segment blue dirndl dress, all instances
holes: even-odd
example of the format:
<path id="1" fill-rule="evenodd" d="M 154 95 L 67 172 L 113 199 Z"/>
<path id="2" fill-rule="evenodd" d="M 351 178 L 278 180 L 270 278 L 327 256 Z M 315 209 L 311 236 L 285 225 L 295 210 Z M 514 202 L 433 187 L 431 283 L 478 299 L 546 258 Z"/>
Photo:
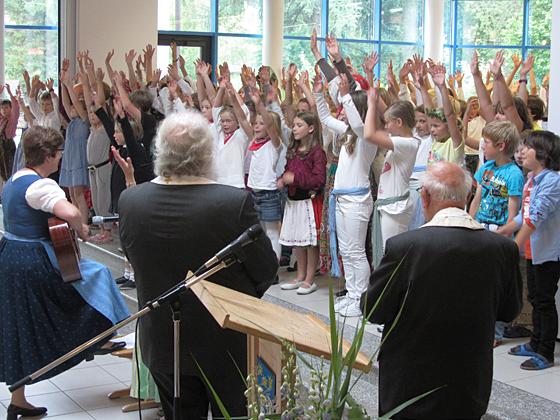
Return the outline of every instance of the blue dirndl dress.
<path id="1" fill-rule="evenodd" d="M 70 121 L 67 129 L 64 147 L 64 153 L 62 159 L 59 180 L 59 184 L 64 187 L 89 186 L 89 181 L 87 155 L 87 143 L 90 131 L 89 124 L 80 118 L 75 118 Z"/>
<path id="2" fill-rule="evenodd" d="M 83 279 L 73 283 L 64 283 L 60 275 L 52 247 L 48 239 L 48 218 L 53 215 L 29 207 L 24 197 L 29 185 L 42 178 L 37 175 L 23 175 L 15 180 L 11 179 L 6 183 L 3 193 L 4 226 L 7 232 L 0 242 L 0 381 L 10 384 L 32 373 L 107 329 L 117 322 L 129 316 L 129 312 L 107 268 L 93 261 L 82 260 L 80 264 Z M 87 356 L 88 350 L 78 355 L 39 378 L 36 382 L 52 377 L 78 364 Z"/>

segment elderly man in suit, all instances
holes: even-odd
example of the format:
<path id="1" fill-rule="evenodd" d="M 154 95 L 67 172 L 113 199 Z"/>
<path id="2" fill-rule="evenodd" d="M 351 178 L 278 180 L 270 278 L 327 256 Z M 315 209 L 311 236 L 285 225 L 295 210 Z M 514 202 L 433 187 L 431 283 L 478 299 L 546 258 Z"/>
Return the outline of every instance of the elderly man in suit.
<path id="1" fill-rule="evenodd" d="M 514 242 L 497 234 L 487 231 L 464 211 L 472 180 L 468 173 L 453 163 L 442 162 L 434 165 L 427 171 L 421 192 L 424 213 L 428 223 L 416 230 L 401 234 L 388 240 L 384 256 L 379 266 L 371 276 L 369 289 L 362 297 L 362 309 L 372 322 L 384 324 L 384 342 L 379 355 L 379 414 L 383 415 L 406 401 L 429 391 L 434 392 L 406 408 L 392 418 L 409 419 L 478 419 L 486 412 L 492 383 L 494 325 L 496 320 L 509 321 L 514 319 L 521 309 L 521 280 L 518 267 L 519 251 Z M 372 313 L 373 306 L 380 297 L 380 303 Z"/>
<path id="2" fill-rule="evenodd" d="M 193 271 L 251 226 L 259 223 L 250 194 L 240 189 L 217 184 L 209 179 L 213 161 L 213 144 L 207 121 L 199 113 L 189 112 L 169 116 L 161 123 L 155 142 L 155 172 L 157 176 L 154 180 L 128 189 L 123 193 L 119 201 L 121 242 L 124 250 L 135 270 L 139 304 L 143 305 L 185 278 L 188 271 Z M 215 417 L 221 415 L 196 365 L 198 363 L 232 416 L 245 416 L 247 412 L 244 394 L 247 357 L 246 336 L 237 332 L 221 329 L 196 296 L 189 290 L 181 296 L 181 412 L 184 419 L 207 418 L 209 404 Z M 173 325 L 170 309 L 164 308 L 149 313 L 140 323 L 141 349 L 143 357 L 157 384 L 166 418 L 172 419 L 173 391 Z M 260 239 L 244 248 L 247 258 L 242 264 L 236 264 L 212 276 L 209 280 L 252 296 L 261 297 L 275 278 L 278 264 L 269 240 L 263 235 Z"/>

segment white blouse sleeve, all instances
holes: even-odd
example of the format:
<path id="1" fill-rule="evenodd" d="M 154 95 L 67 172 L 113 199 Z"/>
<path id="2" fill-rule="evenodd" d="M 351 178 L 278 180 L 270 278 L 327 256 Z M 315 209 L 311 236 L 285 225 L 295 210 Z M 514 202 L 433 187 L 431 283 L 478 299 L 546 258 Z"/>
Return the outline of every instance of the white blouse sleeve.
<path id="1" fill-rule="evenodd" d="M 342 121 L 338 120 L 331 115 L 322 93 L 315 93 L 314 95 L 316 103 L 319 118 L 321 123 L 333 131 L 338 134 L 343 134 L 347 129 L 347 125 Z"/>
<path id="2" fill-rule="evenodd" d="M 54 206 L 59 200 L 66 199 L 66 196 L 64 192 L 54 180 L 47 178 L 43 178 L 31 184 L 26 191 L 25 198 L 28 205 L 36 210 L 41 210 L 52 214 Z"/>
<path id="3" fill-rule="evenodd" d="M 361 141 L 364 136 L 364 124 L 360 116 L 350 95 L 351 94 L 347 94 L 342 97 L 341 101 L 348 120 L 349 125 Z"/>

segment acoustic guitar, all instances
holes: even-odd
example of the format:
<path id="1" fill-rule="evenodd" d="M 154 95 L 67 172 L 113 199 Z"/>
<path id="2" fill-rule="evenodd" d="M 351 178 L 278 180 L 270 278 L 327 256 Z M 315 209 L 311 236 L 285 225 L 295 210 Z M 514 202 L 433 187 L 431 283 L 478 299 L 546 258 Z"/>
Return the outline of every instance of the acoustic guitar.
<path id="1" fill-rule="evenodd" d="M 69 226 L 67 222 L 56 217 L 52 217 L 48 219 L 49 233 L 60 269 L 61 274 L 63 281 L 67 283 L 79 280 L 82 278 L 79 266 L 80 252 L 75 232 Z"/>

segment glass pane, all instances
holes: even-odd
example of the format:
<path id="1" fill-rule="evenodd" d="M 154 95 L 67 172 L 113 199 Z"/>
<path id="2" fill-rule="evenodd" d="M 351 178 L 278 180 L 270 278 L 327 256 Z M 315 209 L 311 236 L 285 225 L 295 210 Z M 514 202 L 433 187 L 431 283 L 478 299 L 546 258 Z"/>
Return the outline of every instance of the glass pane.
<path id="1" fill-rule="evenodd" d="M 529 26 L 529 41 L 530 45 L 539 46 L 550 45 L 551 23 L 551 19 L 552 15 L 551 11 L 552 5 L 552 0 L 531 0 L 530 3 Z"/>
<path id="2" fill-rule="evenodd" d="M 542 82 L 543 77 L 549 73 L 550 69 L 550 50 L 546 49 L 540 49 L 536 50 L 532 50 L 528 52 L 532 54 L 536 57 L 535 58 L 534 70 L 537 81 L 538 86 L 540 87 Z"/>
<path id="3" fill-rule="evenodd" d="M 48 78 L 58 79 L 58 31 L 54 30 L 17 30 L 5 29 L 5 47 L 4 51 L 5 59 L 5 79 L 12 87 L 17 86 L 22 77 L 22 73 L 24 69 L 28 70 L 30 75 L 40 75 L 41 80 Z"/>
<path id="4" fill-rule="evenodd" d="M 341 42 L 340 47 L 341 53 L 344 58 L 350 58 L 352 65 L 357 72 L 363 73 L 362 68 L 362 63 L 365 56 L 371 54 L 376 48 L 375 44 L 371 43 L 345 42 Z"/>
<path id="5" fill-rule="evenodd" d="M 374 39 L 374 0 L 356 0 L 349 2 L 346 0 L 329 0 L 329 31 L 339 38 L 370 40 Z"/>
<path id="6" fill-rule="evenodd" d="M 521 45 L 522 41 L 523 27 L 523 0 L 477 1 L 479 0 L 460 0 L 458 4 L 457 31 L 457 45 L 475 45 L 479 44 L 488 45 Z"/>
<path id="7" fill-rule="evenodd" d="M 422 28 L 422 22 L 423 0 L 383 0 L 381 4 L 382 6 L 381 15 L 381 40 L 415 42 L 421 38 Z"/>
<path id="8" fill-rule="evenodd" d="M 219 0 L 219 15 L 218 20 L 219 32 L 258 34 L 262 34 L 262 0 Z"/>
<path id="9" fill-rule="evenodd" d="M 5 25 L 28 25 L 51 26 L 58 26 L 58 0 L 4 0 L 5 14 Z"/>
<path id="10" fill-rule="evenodd" d="M 185 60 L 185 65 L 188 75 L 194 80 L 196 76 L 194 61 L 199 58 L 201 58 L 201 47 L 196 47 L 178 46 L 178 54 L 182 56 Z M 169 46 L 164 46 L 158 45 L 157 50 L 157 68 L 162 70 L 162 75 L 167 74 L 167 67 L 172 61 L 171 50 Z M 182 75 L 181 71 L 179 74 Z"/>
<path id="11" fill-rule="evenodd" d="M 231 75 L 231 82 L 237 88 L 241 87 L 240 72 L 243 63 L 256 70 L 262 65 L 262 44 L 261 39 L 255 38 L 232 37 L 220 36 L 218 39 L 218 63 L 228 62 Z"/>
<path id="12" fill-rule="evenodd" d="M 169 31 L 195 31 L 206 32 L 210 31 L 211 25 L 211 0 L 158 0 L 158 29 Z"/>
<path id="13" fill-rule="evenodd" d="M 311 72 L 314 68 L 316 61 L 309 47 L 309 40 L 288 40 L 284 39 L 283 52 L 283 61 L 285 68 L 291 63 L 295 63 L 300 69 L 307 70 Z M 320 42 L 319 44 L 319 50 L 321 47 Z"/>
<path id="14" fill-rule="evenodd" d="M 284 35 L 295 36 L 310 36 L 311 32 L 315 26 L 320 37 L 321 33 L 321 8 L 322 0 L 289 0 L 284 2 Z"/>
<path id="15" fill-rule="evenodd" d="M 466 98 L 475 94 L 474 82 L 473 81 L 470 70 L 470 64 L 474 50 L 473 48 L 457 48 L 456 55 L 456 69 L 461 70 L 465 75 L 463 81 L 463 88 Z M 490 61 L 494 59 L 497 50 L 488 48 L 481 48 L 477 49 L 479 57 L 479 67 L 483 76 L 483 80 L 486 80 L 486 76 L 488 71 Z M 502 70 L 503 74 L 507 78 L 512 70 L 513 64 L 511 57 L 514 54 L 521 56 L 521 50 L 513 48 L 505 50 L 505 61 Z"/>
<path id="16" fill-rule="evenodd" d="M 393 64 L 393 71 L 397 77 L 400 69 L 407 59 L 412 57 L 413 54 L 417 53 L 421 53 L 421 48 L 415 45 L 392 45 L 382 44 L 381 47 L 380 61 L 381 79 L 384 84 L 386 81 L 386 76 L 387 68 L 391 60 Z"/>
<path id="17" fill-rule="evenodd" d="M 445 44 L 449 44 L 452 39 L 451 32 L 452 24 L 451 26 L 452 12 L 452 4 L 453 4 L 451 0 L 444 0 L 444 32 L 443 30 L 444 42 Z"/>

